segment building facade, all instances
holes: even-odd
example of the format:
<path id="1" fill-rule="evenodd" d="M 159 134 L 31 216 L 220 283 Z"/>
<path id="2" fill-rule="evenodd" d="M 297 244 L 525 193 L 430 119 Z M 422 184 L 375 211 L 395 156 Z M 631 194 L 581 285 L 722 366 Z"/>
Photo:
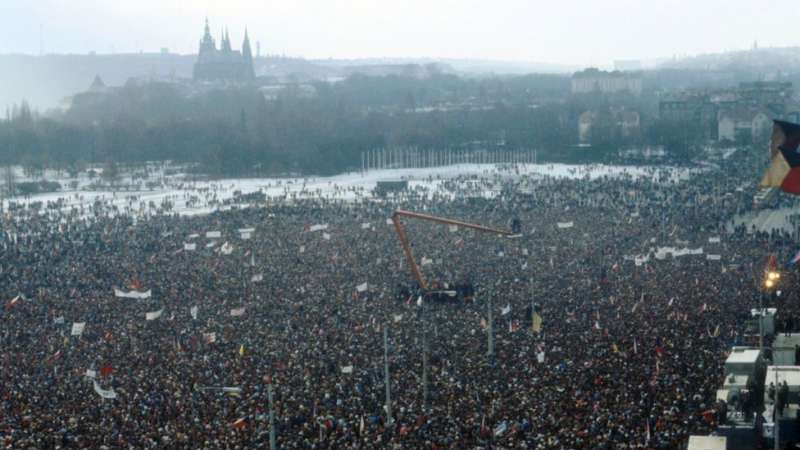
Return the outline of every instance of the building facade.
<path id="1" fill-rule="evenodd" d="M 572 94 L 581 94 L 597 92 L 607 94 L 626 92 L 636 95 L 640 95 L 642 91 L 642 82 L 641 75 L 637 73 L 616 71 L 612 72 L 601 71 L 597 69 L 591 68 L 583 71 L 574 73 L 571 80 Z"/>
<path id="2" fill-rule="evenodd" d="M 233 50 L 230 41 L 227 31 L 222 34 L 219 49 L 211 35 L 208 21 L 206 20 L 204 35 L 199 45 L 198 58 L 194 66 L 193 77 L 195 81 L 233 82 L 244 83 L 253 81 L 255 77 L 252 54 L 248 35 L 246 30 L 241 51 Z"/>

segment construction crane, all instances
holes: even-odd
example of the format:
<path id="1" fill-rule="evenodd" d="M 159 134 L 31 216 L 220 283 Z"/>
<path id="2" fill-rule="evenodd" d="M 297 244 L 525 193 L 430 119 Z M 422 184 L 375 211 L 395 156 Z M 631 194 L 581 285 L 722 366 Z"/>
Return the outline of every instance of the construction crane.
<path id="1" fill-rule="evenodd" d="M 415 260 L 405 229 L 400 219 L 403 217 L 424 220 L 445 225 L 454 225 L 479 231 L 506 236 L 511 236 L 514 234 L 510 231 L 504 230 L 464 222 L 431 215 L 401 210 L 396 210 L 392 216 L 392 220 L 400 241 L 407 261 L 411 269 L 414 278 L 423 292 L 427 292 L 429 288 L 426 280 Z"/>

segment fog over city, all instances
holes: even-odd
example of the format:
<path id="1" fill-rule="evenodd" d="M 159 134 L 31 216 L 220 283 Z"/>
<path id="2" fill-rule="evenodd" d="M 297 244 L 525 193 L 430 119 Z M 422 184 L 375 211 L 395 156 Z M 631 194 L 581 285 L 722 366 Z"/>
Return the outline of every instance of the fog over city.
<path id="1" fill-rule="evenodd" d="M 263 53 L 310 58 L 423 57 L 534 61 L 576 66 L 609 65 L 615 59 L 652 59 L 745 49 L 758 40 L 762 46 L 797 46 L 800 38 L 789 31 L 800 21 L 800 9 L 793 0 L 775 0 L 767 3 L 744 0 L 675 0 L 659 1 L 611 0 L 607 1 L 579 0 L 564 2 L 537 0 L 392 0 L 282 1 L 253 2 L 244 0 L 218 1 L 141 0 L 131 1 L 80 0 L 73 2 L 58 0 L 19 1 L 9 0 L 0 5 L 0 53 L 119 53 L 158 52 L 162 47 L 181 54 L 196 53 L 196 30 L 206 16 L 215 20 L 214 35 L 227 26 L 238 40 L 247 26 L 254 41 L 261 41 Z"/>

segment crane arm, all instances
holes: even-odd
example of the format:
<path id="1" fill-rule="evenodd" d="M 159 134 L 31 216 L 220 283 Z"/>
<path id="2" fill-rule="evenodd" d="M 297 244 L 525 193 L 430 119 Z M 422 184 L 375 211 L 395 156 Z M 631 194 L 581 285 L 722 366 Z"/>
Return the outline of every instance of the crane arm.
<path id="1" fill-rule="evenodd" d="M 450 225 L 454 225 L 479 231 L 503 235 L 512 235 L 511 231 L 497 229 L 480 225 L 449 219 L 431 215 L 401 210 L 396 210 L 392 216 L 392 220 L 402 246 L 407 261 L 411 269 L 412 274 L 419 285 L 424 291 L 428 291 L 428 285 L 419 267 L 416 263 L 405 229 L 402 224 L 400 218 L 405 217 L 430 221 L 436 223 Z"/>

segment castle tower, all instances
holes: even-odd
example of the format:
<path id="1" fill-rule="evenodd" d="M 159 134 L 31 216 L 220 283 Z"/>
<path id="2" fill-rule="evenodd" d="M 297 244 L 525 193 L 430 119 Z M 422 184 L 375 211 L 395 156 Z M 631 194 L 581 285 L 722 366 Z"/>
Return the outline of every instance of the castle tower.
<path id="1" fill-rule="evenodd" d="M 244 68 L 243 67 L 244 73 L 243 75 L 245 80 L 251 80 L 255 79 L 255 74 L 254 69 L 252 52 L 248 35 L 247 28 L 245 30 L 244 40 L 242 46 L 242 53 Z"/>

